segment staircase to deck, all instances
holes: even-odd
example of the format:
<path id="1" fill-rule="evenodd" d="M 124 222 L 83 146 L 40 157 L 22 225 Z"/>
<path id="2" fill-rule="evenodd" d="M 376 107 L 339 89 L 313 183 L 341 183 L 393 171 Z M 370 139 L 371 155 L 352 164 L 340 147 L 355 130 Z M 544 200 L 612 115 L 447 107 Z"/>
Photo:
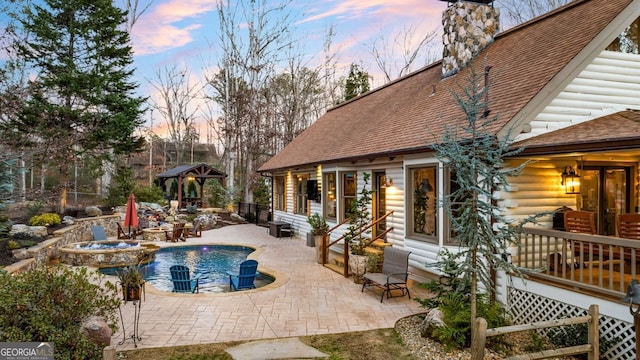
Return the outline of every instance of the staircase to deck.
<path id="1" fill-rule="evenodd" d="M 346 221 L 330 229 L 324 239 L 325 244 L 327 244 L 323 258 L 323 266 L 349 278 L 349 269 L 348 265 L 349 247 L 345 242 L 344 235 L 329 243 L 330 234 L 342 225 L 346 223 Z M 378 263 L 380 267 L 383 259 L 384 248 L 388 246 L 392 246 L 392 244 L 386 241 L 386 235 L 393 230 L 393 226 L 369 240 L 365 248 L 365 254 L 370 255 L 376 255 L 378 258 Z M 394 211 L 390 211 L 383 216 L 377 219 L 361 229 L 359 233 L 363 233 L 388 217 Z"/>

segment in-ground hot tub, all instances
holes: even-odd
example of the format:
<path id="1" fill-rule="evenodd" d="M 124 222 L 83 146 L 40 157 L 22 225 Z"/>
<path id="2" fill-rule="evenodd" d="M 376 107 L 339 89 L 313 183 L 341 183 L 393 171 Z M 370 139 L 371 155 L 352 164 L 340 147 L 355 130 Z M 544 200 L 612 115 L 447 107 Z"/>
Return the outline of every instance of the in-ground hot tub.
<path id="1" fill-rule="evenodd" d="M 69 244 L 64 246 L 59 249 L 59 261 L 65 264 L 77 266 L 89 266 L 101 268 L 108 267 L 120 267 L 129 265 L 144 264 L 154 261 L 156 252 L 161 248 L 156 245 L 140 241 L 108 240 L 106 241 L 91 241 Z"/>

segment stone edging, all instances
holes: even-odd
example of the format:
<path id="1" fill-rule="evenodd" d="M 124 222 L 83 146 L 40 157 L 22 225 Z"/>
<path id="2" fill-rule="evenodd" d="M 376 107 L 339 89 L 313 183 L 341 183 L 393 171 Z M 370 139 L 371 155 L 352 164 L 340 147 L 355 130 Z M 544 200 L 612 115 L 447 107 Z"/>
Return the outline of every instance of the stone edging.
<path id="1" fill-rule="evenodd" d="M 50 259 L 57 257 L 58 253 L 58 248 L 65 245 L 90 240 L 93 236 L 91 230 L 91 225 L 98 225 L 103 226 L 108 236 L 116 236 L 117 230 L 117 223 L 120 219 L 120 215 L 107 215 L 96 217 L 75 219 L 75 224 L 58 230 L 53 233 L 54 237 L 46 240 L 34 246 L 24 249 L 18 249 L 14 251 L 14 256 L 24 259 L 5 267 L 2 270 L 12 273 L 27 271 L 45 264 Z"/>

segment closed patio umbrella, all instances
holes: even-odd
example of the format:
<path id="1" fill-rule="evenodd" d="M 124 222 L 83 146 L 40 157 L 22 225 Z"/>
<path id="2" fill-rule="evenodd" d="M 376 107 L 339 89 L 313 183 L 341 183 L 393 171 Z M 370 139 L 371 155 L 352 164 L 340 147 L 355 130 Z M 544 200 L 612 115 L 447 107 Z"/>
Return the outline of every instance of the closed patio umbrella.
<path id="1" fill-rule="evenodd" d="M 129 234 L 131 234 L 131 227 L 137 227 L 139 224 L 135 200 L 135 196 L 132 192 L 128 199 L 126 207 L 124 222 L 124 226 L 129 228 L 128 229 Z"/>

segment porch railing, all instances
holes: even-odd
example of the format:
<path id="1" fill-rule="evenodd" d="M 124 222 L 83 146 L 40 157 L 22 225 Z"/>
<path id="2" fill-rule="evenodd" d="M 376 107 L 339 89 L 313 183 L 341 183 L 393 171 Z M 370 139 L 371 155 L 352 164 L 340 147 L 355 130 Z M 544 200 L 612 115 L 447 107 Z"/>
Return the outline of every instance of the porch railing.
<path id="1" fill-rule="evenodd" d="M 528 276 L 545 280 L 575 289 L 612 298 L 619 299 L 625 295 L 627 287 L 632 279 L 636 278 L 640 261 L 640 241 L 609 236 L 592 235 L 537 228 L 525 228 L 520 245 L 512 254 L 512 262 L 517 266 Z"/>
<path id="2" fill-rule="evenodd" d="M 331 232 L 335 230 L 342 225 L 349 221 L 347 219 L 330 229 L 323 237 L 323 245 L 327 245 L 322 247 L 323 252 L 322 257 L 322 265 L 326 264 L 328 260 L 328 252 L 330 247 L 341 241 L 344 241 L 343 260 L 343 277 L 349 277 L 349 268 L 348 266 L 350 249 L 347 240 L 346 242 L 344 234 L 337 239 L 327 244 Z M 389 211 L 384 215 L 358 230 L 357 235 L 361 234 L 365 232 L 387 218 L 389 215 L 393 214 L 393 211 Z M 365 242 L 365 247 L 367 247 L 376 240 L 383 238 L 394 229 L 391 227 Z"/>

